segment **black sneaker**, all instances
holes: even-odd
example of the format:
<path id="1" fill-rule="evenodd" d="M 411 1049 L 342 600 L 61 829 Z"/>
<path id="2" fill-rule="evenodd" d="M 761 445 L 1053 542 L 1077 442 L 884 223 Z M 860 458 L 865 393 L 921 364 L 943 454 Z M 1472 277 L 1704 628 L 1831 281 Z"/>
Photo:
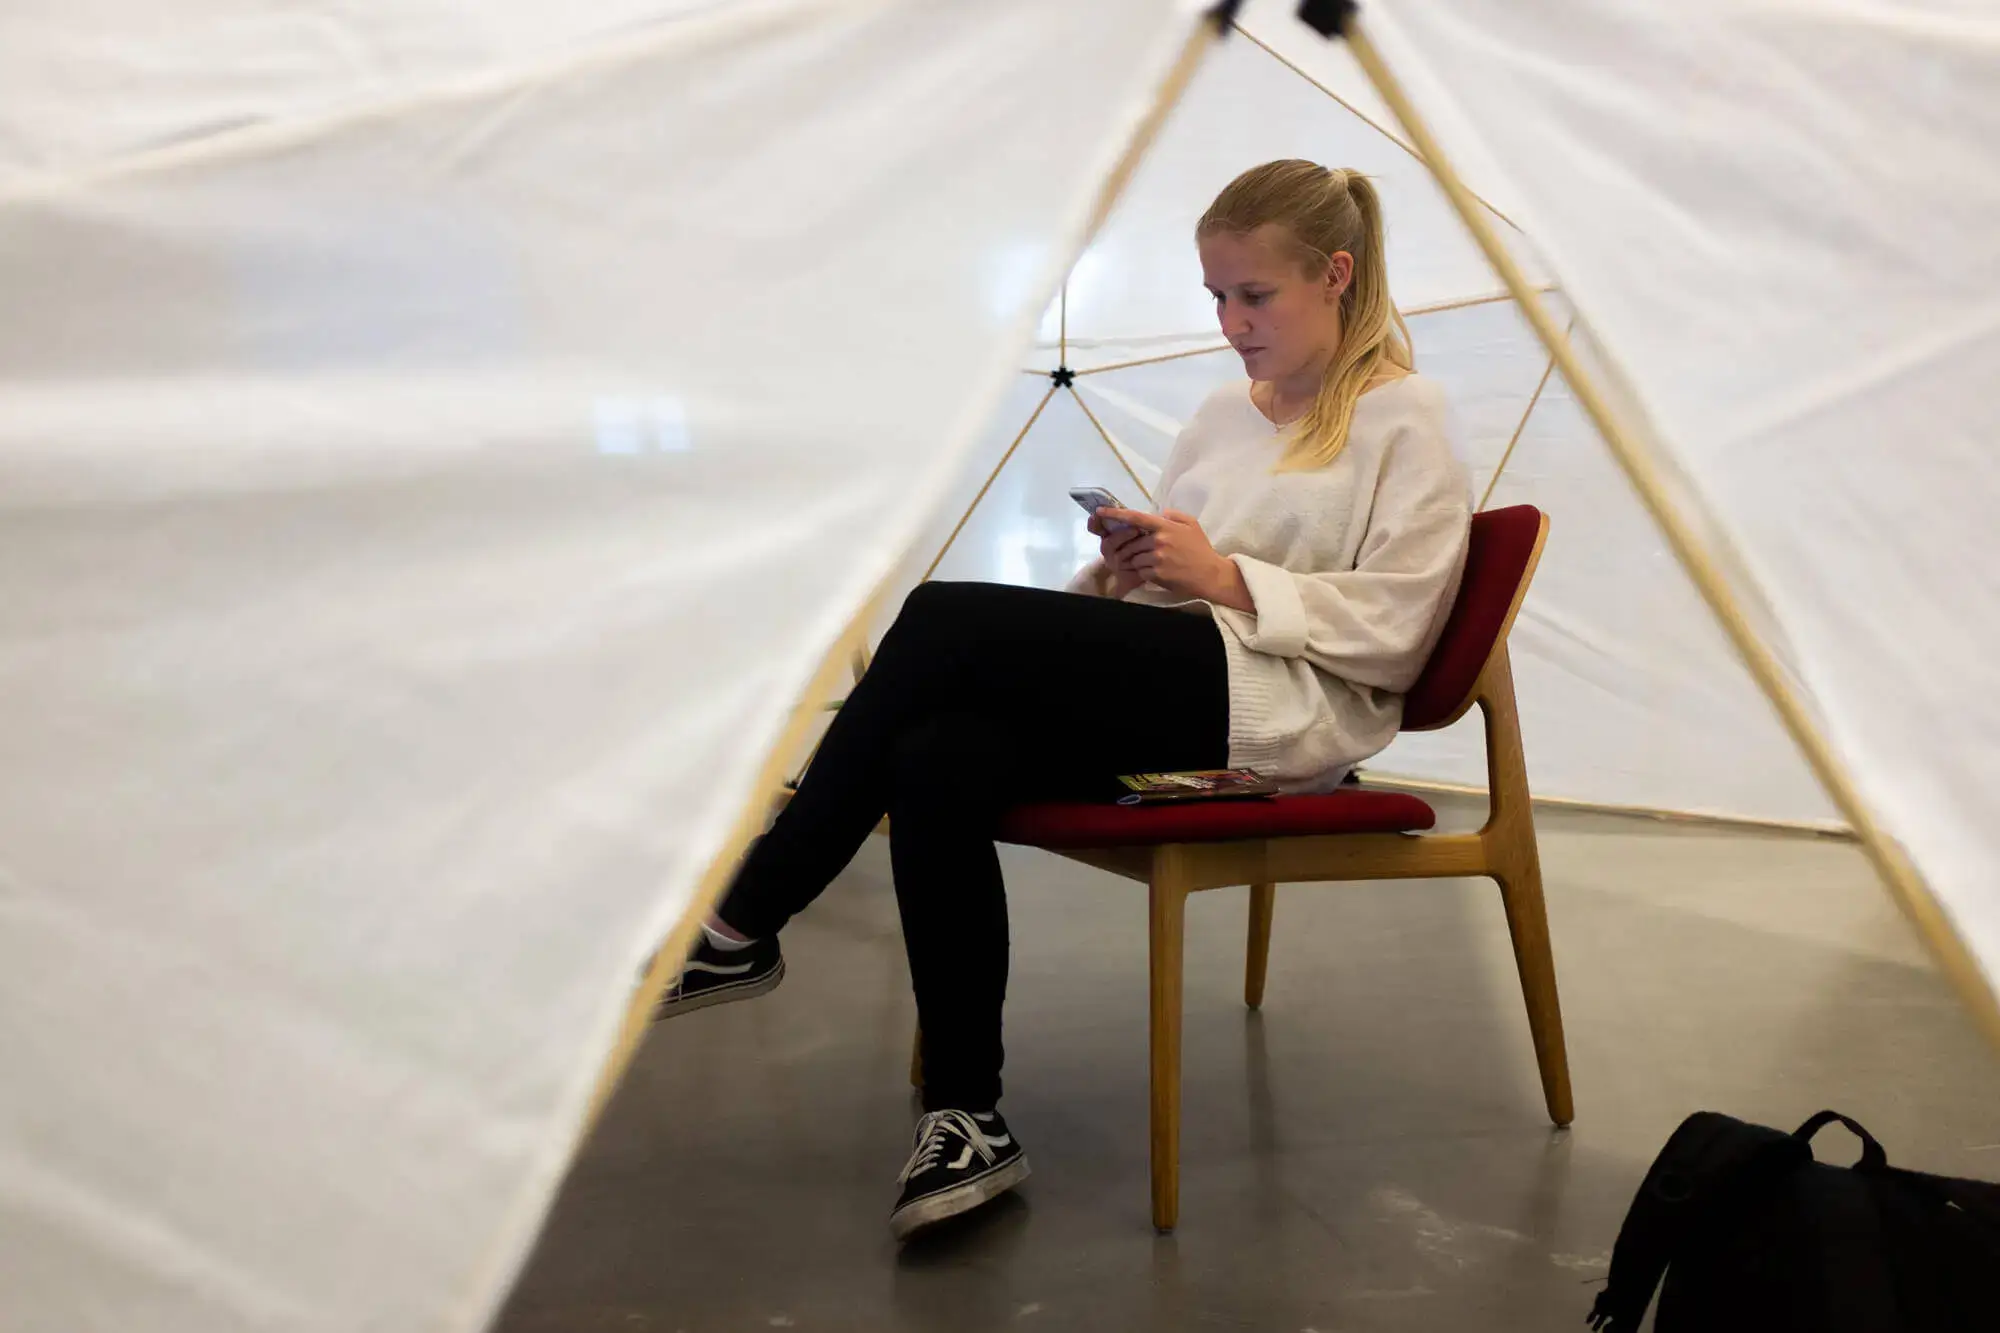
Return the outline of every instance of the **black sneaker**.
<path id="1" fill-rule="evenodd" d="M 718 950 L 703 933 L 676 981 L 670 987 L 653 1014 L 656 1021 L 712 1006 L 761 996 L 776 988 L 784 977 L 785 964 L 776 936 L 752 942 L 739 950 Z"/>
<path id="2" fill-rule="evenodd" d="M 917 1127 L 913 1152 L 898 1181 L 905 1187 L 890 1220 L 893 1235 L 900 1241 L 925 1228 L 978 1207 L 1016 1186 L 1030 1174 L 1028 1161 L 997 1111 L 977 1113 L 948 1109 L 924 1114 Z"/>

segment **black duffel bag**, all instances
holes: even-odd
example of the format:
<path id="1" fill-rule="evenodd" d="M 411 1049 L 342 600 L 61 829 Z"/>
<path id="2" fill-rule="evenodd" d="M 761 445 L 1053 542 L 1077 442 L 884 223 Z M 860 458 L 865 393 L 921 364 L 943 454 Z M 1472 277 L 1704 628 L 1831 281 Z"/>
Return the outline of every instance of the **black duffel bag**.
<path id="1" fill-rule="evenodd" d="M 1891 1168 L 1879 1143 L 1854 1120 L 1823 1110 L 1790 1135 L 1712 1112 L 1697 1112 L 1682 1123 L 1654 1163 L 1634 1200 L 1614 1248 L 1608 1282 L 1588 1320 L 1601 1333 L 1636 1333 L 1664 1272 L 1655 1333 L 1996 1333 L 2000 1328 L 2000 1186 Z M 1861 1139 L 1864 1153 L 1853 1169 L 1815 1162 L 1809 1142 L 1818 1130 L 1836 1119 Z"/>

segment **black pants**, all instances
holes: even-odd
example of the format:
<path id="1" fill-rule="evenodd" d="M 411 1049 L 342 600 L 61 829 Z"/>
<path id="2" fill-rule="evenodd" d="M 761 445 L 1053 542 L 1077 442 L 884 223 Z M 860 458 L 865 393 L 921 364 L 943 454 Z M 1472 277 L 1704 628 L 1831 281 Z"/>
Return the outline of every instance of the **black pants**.
<path id="1" fill-rule="evenodd" d="M 993 838 L 1001 812 L 1022 801 L 1110 798 L 1119 774 L 1222 766 L 1228 753 L 1227 665 L 1219 631 L 1208 616 L 1036 589 L 972 583 L 932 583 L 912 592 L 864 678 L 839 710 L 793 800 L 752 850 L 718 915 L 750 938 L 767 937 L 816 898 L 849 861 L 885 813 L 889 815 L 892 867 L 923 1039 L 925 1108 L 991 1109 L 1001 1095 L 1001 1021 L 1009 954 L 1005 894 Z"/>

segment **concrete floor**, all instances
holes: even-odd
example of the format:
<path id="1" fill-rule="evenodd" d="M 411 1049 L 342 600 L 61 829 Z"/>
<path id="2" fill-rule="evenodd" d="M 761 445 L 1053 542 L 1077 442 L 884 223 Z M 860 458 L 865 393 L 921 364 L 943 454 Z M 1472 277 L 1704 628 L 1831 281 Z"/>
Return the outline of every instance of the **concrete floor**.
<path id="1" fill-rule="evenodd" d="M 1789 1128 L 1824 1105 L 1867 1123 L 1897 1162 L 1948 1173 L 2000 1178 L 2000 1063 L 1962 1015 L 1851 844 L 1696 830 L 1609 817 L 1547 814 L 1541 820 L 1545 873 L 1576 1091 L 1577 1123 L 1565 1134 L 1546 1124 L 1498 896 L 1483 881 L 1281 888 L 1269 994 L 1261 1016 L 1241 1006 L 1242 890 L 1201 894 L 1189 906 L 1182 1227 L 1164 1239 L 1147 1222 L 1145 911 L 1140 887 L 1038 852 L 1007 852 L 1015 941 L 1005 1108 L 1036 1169 L 1018 1195 L 899 1253 L 885 1226 L 914 1113 L 906 1078 L 912 1006 L 882 842 L 878 839 L 786 938 L 791 974 L 775 995 L 658 1027 L 572 1175 L 500 1326 L 504 1333 L 663 1333 L 782 1328 L 840 1330 L 1508 1330 L 1581 1328 L 1630 1197 L 1651 1158 L 1684 1114 L 1705 1107 Z M 1821 1155 L 1854 1155 L 1830 1130 Z"/>

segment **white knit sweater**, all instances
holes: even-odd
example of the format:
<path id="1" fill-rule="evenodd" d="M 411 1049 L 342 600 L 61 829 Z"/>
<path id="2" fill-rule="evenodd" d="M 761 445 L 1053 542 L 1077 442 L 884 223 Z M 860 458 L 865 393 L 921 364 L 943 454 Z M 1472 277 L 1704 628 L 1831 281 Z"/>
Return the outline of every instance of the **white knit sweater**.
<path id="1" fill-rule="evenodd" d="M 1194 515 L 1217 551 L 1238 564 L 1255 606 L 1254 614 L 1187 599 L 1148 583 L 1127 595 L 1128 601 L 1211 613 L 1223 635 L 1229 667 L 1230 765 L 1255 768 L 1294 792 L 1332 789 L 1353 765 L 1386 747 L 1400 726 L 1403 693 L 1414 683 L 1435 643 L 1462 573 L 1469 523 L 1469 481 L 1450 444 L 1445 399 L 1435 384 L 1414 374 L 1364 393 L 1356 408 L 1347 445 L 1331 465 L 1309 471 L 1277 471 L 1284 435 L 1251 401 L 1248 380 L 1220 388 L 1203 403 L 1178 437 L 1158 489 L 1158 505 Z M 1108 596 L 1108 570 L 1095 560 L 1070 583 L 1070 591 Z"/>

